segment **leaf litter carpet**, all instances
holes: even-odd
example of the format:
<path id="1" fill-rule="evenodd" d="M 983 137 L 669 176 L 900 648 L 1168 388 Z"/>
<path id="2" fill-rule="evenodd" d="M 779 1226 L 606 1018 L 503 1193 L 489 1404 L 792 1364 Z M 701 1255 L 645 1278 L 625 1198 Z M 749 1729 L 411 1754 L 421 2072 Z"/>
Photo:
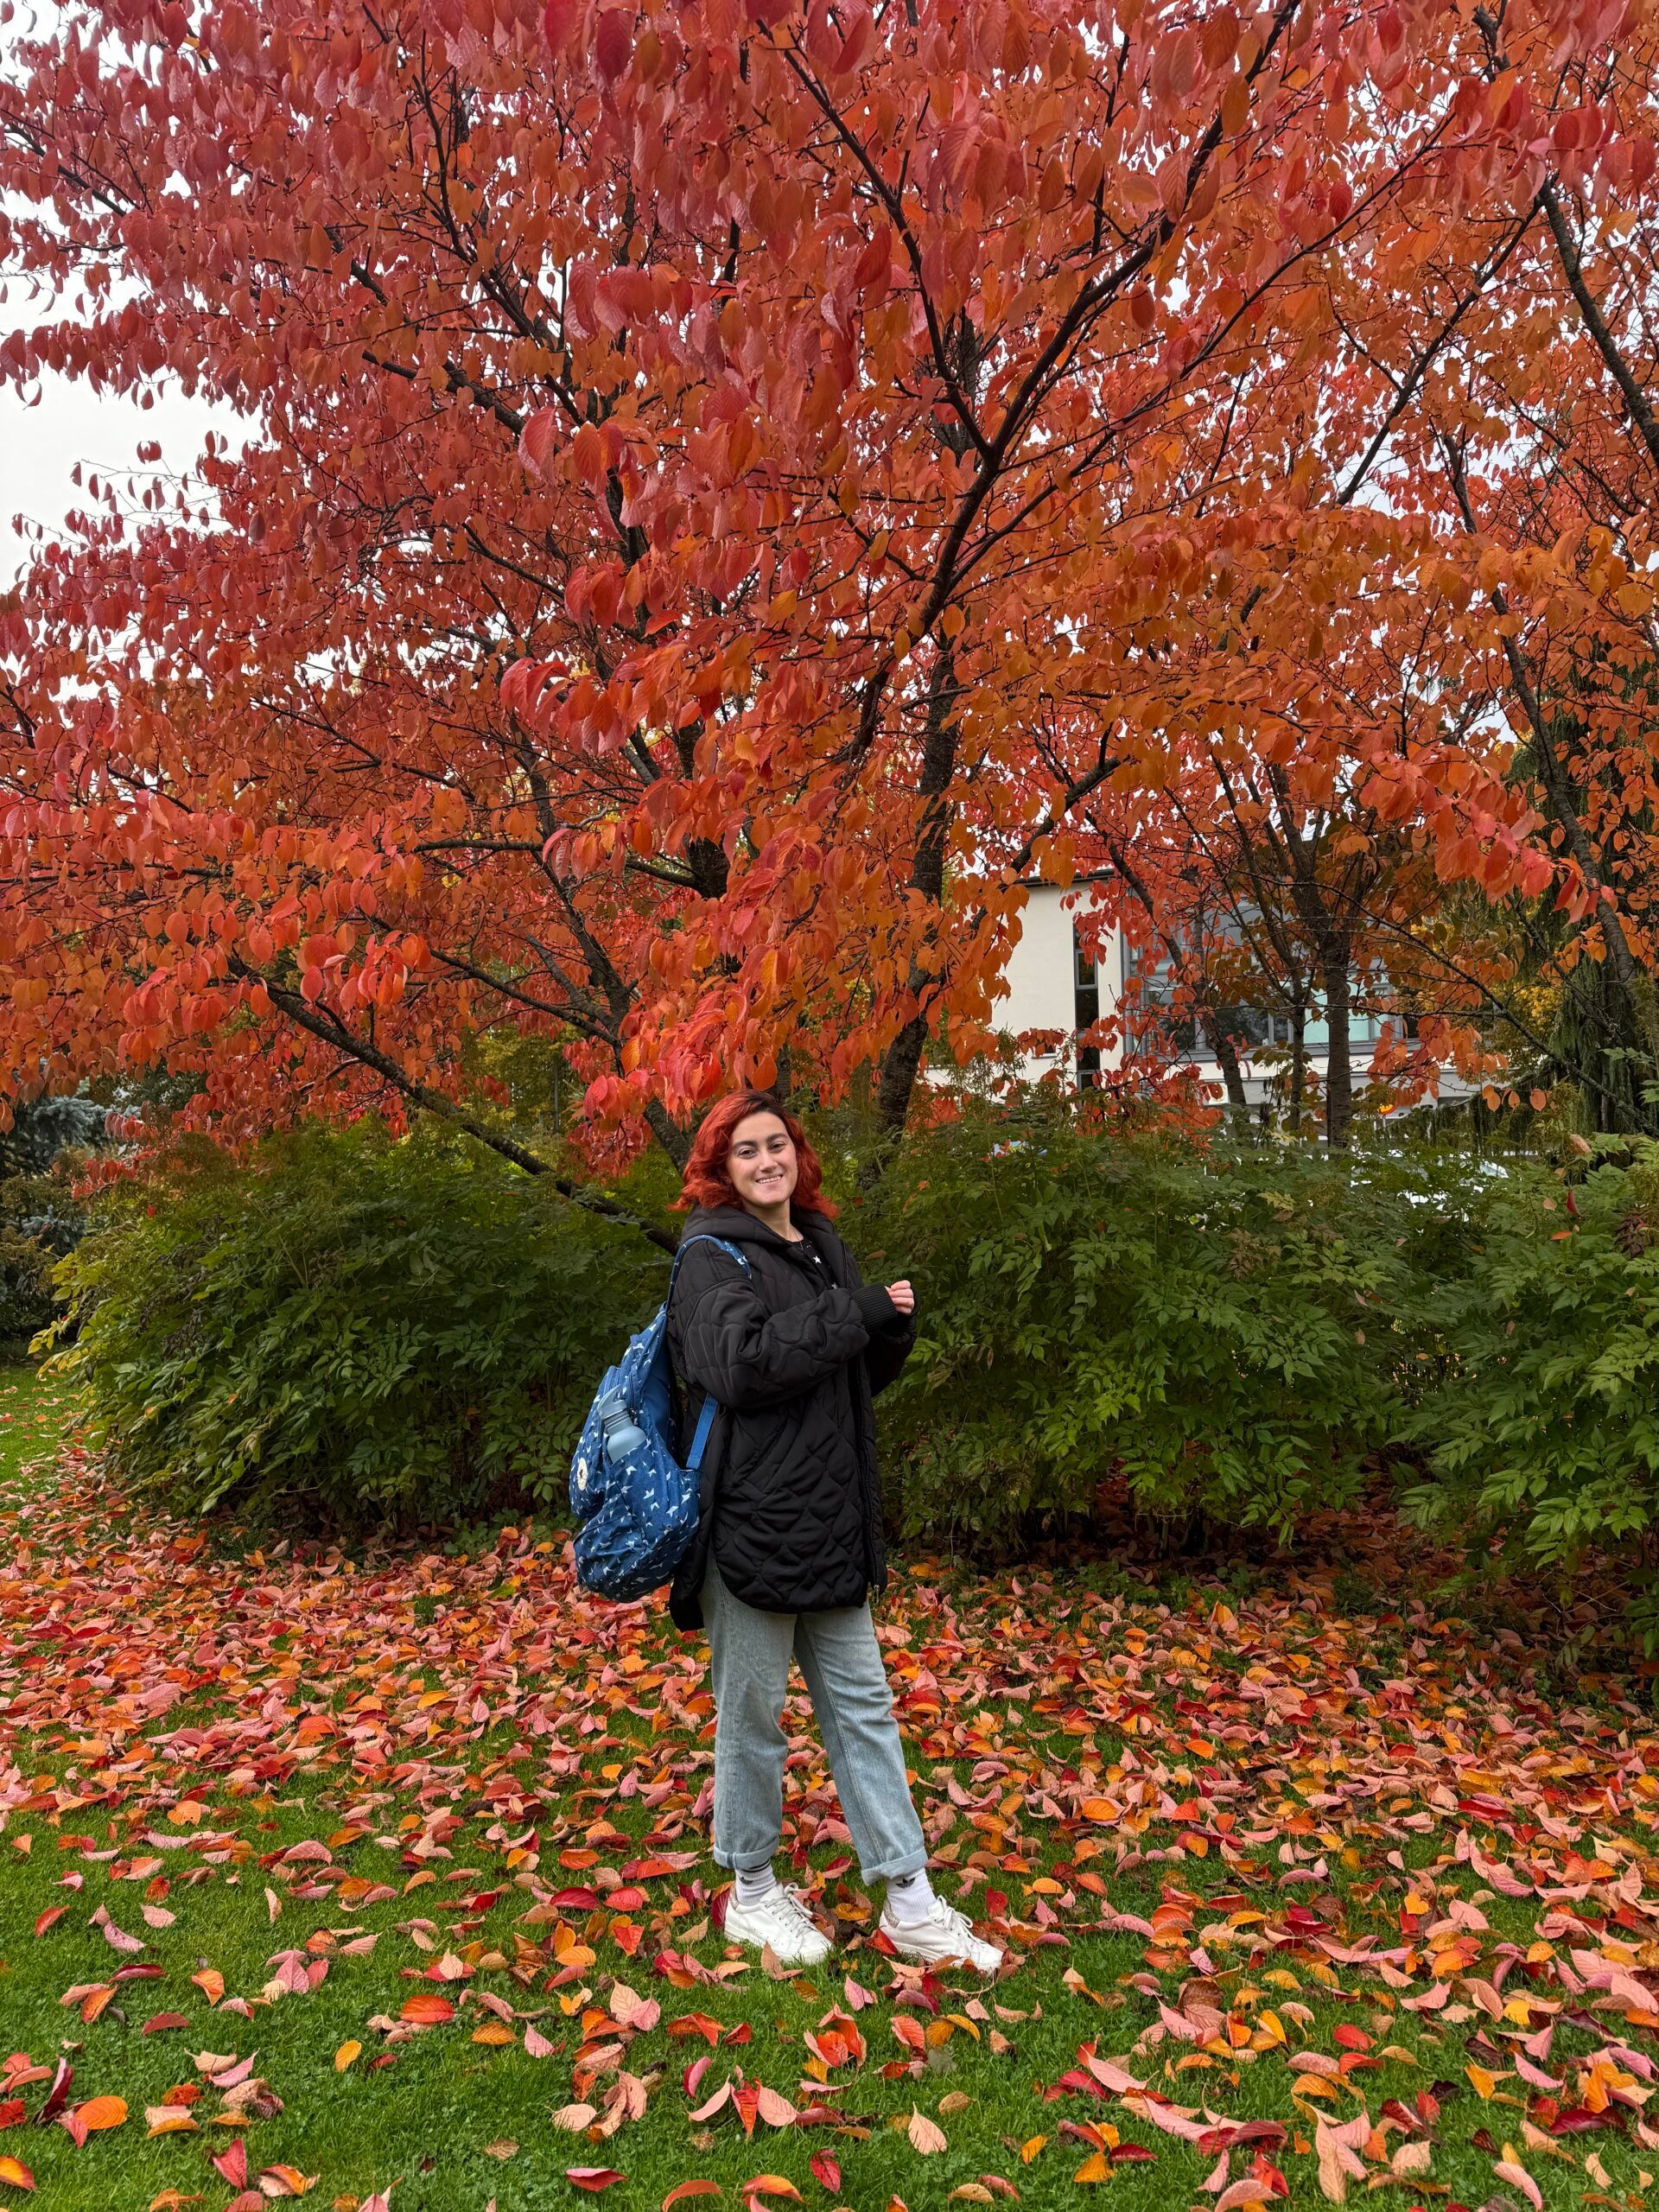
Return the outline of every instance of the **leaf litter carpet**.
<path id="1" fill-rule="evenodd" d="M 345 2209 L 661 2202 L 719 2192 L 733 2206 L 1130 2202 L 1234 2208 L 1278 2202 L 1640 2206 L 1659 2173 L 1659 2131 L 1646 2115 L 1659 2078 L 1659 1731 L 1611 1681 L 1552 1707 L 1518 1638 L 1486 1639 L 1405 1598 L 1395 1611 L 1344 1618 L 1317 1576 L 1244 1602 L 1207 1589 L 1178 1610 L 1027 1572 L 977 1580 L 912 1567 L 878 1614 L 939 1885 L 1010 1950 L 995 1986 L 907 1968 L 882 1952 L 804 1698 L 793 1701 L 785 1846 L 842 1948 L 809 1979 L 726 1950 L 706 1841 L 713 1723 L 700 1652 L 653 1605 L 613 1606 L 575 1592 L 563 1546 L 507 1526 L 476 1555 L 278 1547 L 227 1557 L 198 1532 L 127 1503 L 73 1447 L 54 1476 L 0 1500 L 0 2201 L 239 2209 L 304 2193 Z"/>

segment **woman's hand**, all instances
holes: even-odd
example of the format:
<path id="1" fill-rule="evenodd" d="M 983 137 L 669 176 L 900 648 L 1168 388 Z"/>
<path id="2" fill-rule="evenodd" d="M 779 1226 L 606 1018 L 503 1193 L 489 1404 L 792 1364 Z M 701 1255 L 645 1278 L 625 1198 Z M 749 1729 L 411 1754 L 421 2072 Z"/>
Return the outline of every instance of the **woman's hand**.
<path id="1" fill-rule="evenodd" d="M 900 1315 L 908 1316 L 914 1313 L 916 1302 L 912 1284 L 906 1279 L 891 1284 L 887 1287 L 887 1294 L 896 1310 Z"/>

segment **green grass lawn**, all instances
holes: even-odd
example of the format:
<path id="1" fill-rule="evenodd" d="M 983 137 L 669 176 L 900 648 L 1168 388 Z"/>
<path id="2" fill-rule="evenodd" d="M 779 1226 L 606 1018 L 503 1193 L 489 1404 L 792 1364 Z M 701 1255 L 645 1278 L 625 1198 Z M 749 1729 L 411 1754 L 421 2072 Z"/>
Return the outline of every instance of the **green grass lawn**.
<path id="1" fill-rule="evenodd" d="M 702 1816 L 712 1731 L 698 1652 L 655 1610 L 595 1605 L 574 1592 L 560 1542 L 507 1528 L 467 1554 L 391 1547 L 353 1560 L 321 1547 L 204 1538 L 121 1498 L 68 1438 L 69 1408 L 25 1370 L 0 1379 L 0 2046 L 17 2055 L 0 2090 L 0 2157 L 22 2159 L 52 2212 L 233 2203 L 240 2170 L 276 2196 L 291 2167 L 317 2202 L 348 2208 L 388 2190 L 393 2212 L 503 2212 L 583 2202 L 570 2169 L 615 2170 L 606 2204 L 653 2211 L 678 2183 L 706 2179 L 740 2206 L 769 2175 L 828 2212 L 1018 2199 L 1027 2208 L 1325 2200 L 1318 2133 L 1355 2119 L 1345 2195 L 1394 2205 L 1643 2205 L 1659 2170 L 1643 2111 L 1659 2025 L 1659 1736 L 1611 1682 L 1551 1711 L 1527 1655 L 1413 1609 L 1342 1616 L 1317 1581 L 1240 1600 L 1201 1589 L 1179 1608 L 1103 1595 L 1085 1580 L 906 1573 L 880 1611 L 940 1885 L 1008 1941 L 1014 1963 L 995 1986 L 901 1974 L 879 1951 L 804 1705 L 795 1711 L 788 1824 L 798 1866 L 843 1939 L 834 1967 L 779 1980 L 728 1954 L 712 1920 Z M 86 2137 L 35 2122 L 60 2058 L 74 2068 L 67 2106 L 122 2099 L 125 2120 Z M 791 2125 L 693 2112 L 738 2074 L 790 2101 Z M 1088 2046 L 1164 2099 L 1185 2140 L 1087 2074 Z M 611 2131 L 564 2132 L 552 2115 L 580 2101 L 626 2114 Z M 419 2029 L 401 2018 L 411 1999 L 443 1999 L 451 2015 Z M 853 2004 L 863 2059 L 828 2040 Z M 190 2131 L 149 2133 L 148 2107 L 188 2117 Z"/>

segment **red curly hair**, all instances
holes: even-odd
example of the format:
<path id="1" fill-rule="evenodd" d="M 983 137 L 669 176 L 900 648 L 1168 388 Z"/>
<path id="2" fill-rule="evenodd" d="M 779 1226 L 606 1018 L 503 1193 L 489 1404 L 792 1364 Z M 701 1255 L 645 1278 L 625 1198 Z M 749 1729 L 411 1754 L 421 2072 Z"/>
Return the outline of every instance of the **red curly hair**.
<path id="1" fill-rule="evenodd" d="M 795 1148 L 798 1179 L 791 1200 L 794 1207 L 832 1218 L 839 1210 L 822 1192 L 822 1165 L 800 1122 L 771 1092 L 746 1090 L 722 1099 L 710 1110 L 699 1128 L 683 1172 L 682 1190 L 675 1208 L 738 1206 L 741 1204 L 728 1174 L 727 1162 L 734 1131 L 744 1120 L 760 1112 L 774 1116 L 783 1122 Z"/>

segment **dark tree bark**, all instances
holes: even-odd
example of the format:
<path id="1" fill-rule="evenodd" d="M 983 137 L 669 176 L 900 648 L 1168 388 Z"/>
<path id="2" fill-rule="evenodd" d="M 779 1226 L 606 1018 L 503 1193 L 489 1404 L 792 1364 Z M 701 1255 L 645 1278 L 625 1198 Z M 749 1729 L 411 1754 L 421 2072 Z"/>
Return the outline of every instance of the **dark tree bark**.
<path id="1" fill-rule="evenodd" d="M 1217 1009 L 1207 1021 L 1230 1109 L 1230 1116 L 1236 1130 L 1248 1131 L 1249 1107 L 1235 1036 L 1227 1020 L 1225 1009 Z"/>
<path id="2" fill-rule="evenodd" d="M 1291 1018 L 1290 1116 L 1293 1135 L 1300 1138 L 1306 1106 L 1307 1060 L 1306 1035 L 1306 1004 L 1305 996 L 1299 991 L 1294 1000 Z"/>
<path id="3" fill-rule="evenodd" d="M 1351 943 L 1345 931 L 1325 938 L 1319 947 L 1328 1042 L 1325 1104 L 1325 1136 L 1328 1147 L 1334 1151 L 1346 1150 L 1350 1143 L 1353 1115 L 1353 1086 L 1351 1057 L 1351 989 L 1350 976 Z"/>
<path id="4" fill-rule="evenodd" d="M 960 692 L 947 646 L 938 654 L 928 696 L 918 795 L 923 804 L 908 885 L 935 909 L 942 911 L 946 852 L 952 813 L 949 795 L 956 767 L 959 727 L 955 712 Z M 877 1147 L 866 1170 L 867 1180 L 877 1179 L 902 1134 L 927 1042 L 931 1019 L 924 997 L 931 979 L 914 965 L 908 979 L 911 990 L 922 1002 L 883 1055 L 876 1087 Z"/>

